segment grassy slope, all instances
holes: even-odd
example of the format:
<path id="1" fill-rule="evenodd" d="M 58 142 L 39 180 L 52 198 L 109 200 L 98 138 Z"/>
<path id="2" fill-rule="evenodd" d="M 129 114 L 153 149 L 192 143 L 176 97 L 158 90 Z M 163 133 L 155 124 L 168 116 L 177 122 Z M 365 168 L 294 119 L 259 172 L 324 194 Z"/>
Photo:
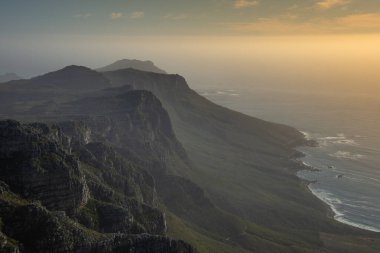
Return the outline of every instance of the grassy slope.
<path id="1" fill-rule="evenodd" d="M 343 239 L 361 244 L 353 239 L 362 234 L 365 238 L 375 236 L 363 231 L 357 230 L 336 222 L 330 217 L 328 208 L 305 189 L 305 185 L 295 176 L 295 164 L 288 159 L 294 154 L 293 146 L 302 139 L 301 135 L 293 129 L 284 126 L 261 121 L 227 109 L 214 104 L 190 90 L 179 76 L 166 76 L 140 72 L 132 70 L 123 70 L 106 74 L 116 85 L 133 84 L 135 88 L 151 90 L 163 103 L 170 115 L 177 137 L 181 141 L 194 165 L 192 171 L 186 173 L 195 182 L 201 186 L 216 205 L 223 210 L 239 217 L 239 223 L 243 222 L 245 226 L 238 232 L 227 241 L 214 232 L 210 234 L 198 228 L 200 224 L 195 225 L 176 218 L 169 215 L 169 235 L 189 241 L 205 252 L 210 252 L 221 247 L 233 253 L 229 247 L 232 241 L 241 248 L 254 252 L 331 252 L 336 251 L 319 232 L 325 232 L 338 236 L 335 245 L 345 244 Z M 370 251 L 372 245 L 360 245 Z M 344 238 L 338 234 L 345 234 Z"/>

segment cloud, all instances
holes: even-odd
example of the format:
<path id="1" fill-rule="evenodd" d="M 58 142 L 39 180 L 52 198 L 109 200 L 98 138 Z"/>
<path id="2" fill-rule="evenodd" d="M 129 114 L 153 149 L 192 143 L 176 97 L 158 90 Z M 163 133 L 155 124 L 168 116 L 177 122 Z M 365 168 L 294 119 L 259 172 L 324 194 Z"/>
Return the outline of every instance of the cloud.
<path id="1" fill-rule="evenodd" d="M 350 3 L 350 0 L 323 0 L 316 3 L 316 7 L 319 9 L 324 10 L 330 9 L 338 6 L 342 6 L 346 5 Z"/>
<path id="2" fill-rule="evenodd" d="M 241 0 L 235 0 L 234 4 L 234 8 L 238 9 L 251 7 L 256 6 L 259 4 L 259 1 Z"/>
<path id="3" fill-rule="evenodd" d="M 282 16 L 274 18 L 263 18 L 259 19 L 254 22 L 228 23 L 224 24 L 231 31 L 242 33 L 276 34 L 320 34 L 345 33 L 380 32 L 380 13 L 368 13 L 364 14 L 349 15 L 335 18 L 317 18 L 302 22 L 298 21 L 297 16 Z"/>
<path id="4" fill-rule="evenodd" d="M 145 14 L 143 13 L 145 12 L 137 11 L 132 13 L 131 12 L 130 18 L 135 19 L 143 18 Z"/>
<path id="5" fill-rule="evenodd" d="M 370 29 L 379 31 L 380 29 L 380 13 L 366 13 L 364 14 L 358 14 L 350 15 L 338 18 L 336 20 L 337 25 L 338 25 L 346 27 L 368 30 Z"/>
<path id="6" fill-rule="evenodd" d="M 284 21 L 280 19 L 274 18 L 263 18 L 254 22 L 232 23 L 227 24 L 227 28 L 235 32 L 244 33 L 249 33 L 272 34 L 296 34 L 308 32 L 315 31 L 314 25 L 310 23 L 300 23 L 288 21 Z"/>
<path id="7" fill-rule="evenodd" d="M 174 20 L 181 20 L 189 18 L 189 14 L 183 13 L 179 14 L 168 14 L 162 17 L 165 19 Z"/>
<path id="8" fill-rule="evenodd" d="M 110 14 L 110 18 L 114 20 L 118 19 L 123 18 L 124 14 L 120 12 L 113 12 Z"/>
<path id="9" fill-rule="evenodd" d="M 90 13 L 81 13 L 77 14 L 73 17 L 79 18 L 86 19 L 92 16 L 92 14 Z"/>

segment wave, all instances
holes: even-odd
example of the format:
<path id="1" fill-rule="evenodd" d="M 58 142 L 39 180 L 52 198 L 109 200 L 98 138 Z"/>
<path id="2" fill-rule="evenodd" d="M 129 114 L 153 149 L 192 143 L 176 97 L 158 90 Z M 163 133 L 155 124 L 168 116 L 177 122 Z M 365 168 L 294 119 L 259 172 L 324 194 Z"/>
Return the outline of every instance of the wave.
<path id="1" fill-rule="evenodd" d="M 318 138 L 317 139 L 320 144 L 324 146 L 328 146 L 329 144 L 333 144 L 348 145 L 355 146 L 359 144 L 355 141 L 355 140 L 347 138 L 345 134 L 344 133 L 340 133 L 335 136 L 320 137 Z"/>
<path id="2" fill-rule="evenodd" d="M 342 223 L 359 228 L 375 232 L 380 232 L 380 229 L 375 227 L 355 222 L 347 218 L 344 213 L 343 213 L 338 210 L 336 205 L 341 205 L 342 201 L 331 193 L 325 190 L 319 189 L 313 189 L 310 184 L 309 186 L 309 190 L 317 197 L 329 206 L 334 213 L 334 219 Z"/>
<path id="3" fill-rule="evenodd" d="M 366 158 L 366 156 L 361 154 L 356 154 L 346 151 L 338 151 L 332 154 L 329 154 L 330 156 L 335 157 L 341 159 L 342 159 L 359 160 L 365 158 Z"/>
<path id="4" fill-rule="evenodd" d="M 334 219 L 342 223 L 359 228 L 366 230 L 368 230 L 374 232 L 380 232 L 380 229 L 367 225 L 356 223 L 352 221 L 351 221 L 343 216 L 341 216 Z"/>
<path id="5" fill-rule="evenodd" d="M 226 90 L 222 90 L 210 91 L 198 91 L 200 95 L 207 97 L 218 96 L 239 96 L 242 94 L 237 93 L 236 90 L 230 89 Z"/>
<path id="6" fill-rule="evenodd" d="M 304 165 L 306 167 L 313 168 L 313 166 L 304 161 L 302 161 L 302 165 Z"/>
<path id="7" fill-rule="evenodd" d="M 312 140 L 313 138 L 311 133 L 304 131 L 299 131 L 305 136 L 303 137 L 307 140 Z"/>

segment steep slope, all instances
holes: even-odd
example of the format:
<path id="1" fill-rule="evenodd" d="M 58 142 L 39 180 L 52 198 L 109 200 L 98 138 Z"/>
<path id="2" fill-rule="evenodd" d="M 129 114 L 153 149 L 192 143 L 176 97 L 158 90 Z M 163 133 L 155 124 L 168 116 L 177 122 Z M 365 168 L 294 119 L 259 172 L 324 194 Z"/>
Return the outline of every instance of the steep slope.
<path id="1" fill-rule="evenodd" d="M 151 92 L 139 90 L 123 92 L 124 87 L 112 91 L 106 90 L 105 94 L 83 99 L 65 104 L 57 111 L 51 114 L 72 118 L 73 116 L 81 118 L 91 130 L 92 137 L 116 147 L 123 156 L 135 161 L 154 176 L 159 197 L 167 211 L 205 230 L 212 231 L 222 238 L 230 237 L 240 232 L 242 225 L 238 218 L 215 207 L 205 195 L 202 189 L 185 177 L 193 169 L 185 151 L 182 146 L 175 137 L 168 114 L 162 107 L 160 102 Z"/>
<path id="2" fill-rule="evenodd" d="M 166 229 L 165 217 L 157 208 L 155 188 L 153 178 L 137 166 L 124 160 L 112 148 L 99 143 L 89 141 L 85 126 L 79 127 L 71 122 L 60 123 L 65 129 L 65 134 L 55 125 L 34 124 L 22 125 L 15 121 L 0 121 L 0 158 L 2 162 L 0 169 L 0 192 L 1 244 L 0 248 L 2 252 L 13 252 L 19 250 L 23 252 L 126 252 L 195 252 L 190 246 L 181 241 L 173 241 L 165 237 Z"/>
<path id="3" fill-rule="evenodd" d="M 162 74 L 166 74 L 167 73 L 163 70 L 157 67 L 153 62 L 149 61 L 142 61 L 133 59 L 133 60 L 126 59 L 122 59 L 104 67 L 96 69 L 96 70 L 100 72 L 113 71 L 117 70 L 130 68 L 143 71 L 150 72 L 158 73 Z"/>
<path id="4" fill-rule="evenodd" d="M 300 155 L 294 148 L 298 145 L 306 144 L 302 134 L 293 128 L 260 120 L 235 112 L 214 104 L 199 95 L 190 89 L 183 78 L 177 75 L 163 75 L 128 69 L 103 73 L 111 80 L 114 85 L 123 85 L 128 84 L 135 89 L 144 89 L 152 91 L 162 102 L 164 107 L 168 110 L 176 135 L 183 145 L 193 165 L 188 177 L 202 187 L 214 203 L 225 211 L 247 220 L 245 229 L 238 235 L 230 239 L 241 245 L 246 249 L 262 252 L 306 252 L 316 250 L 322 250 L 324 241 L 320 236 L 320 232 L 351 234 L 370 234 L 338 223 L 328 216 L 330 212 L 327 207 L 312 195 L 306 188 L 306 184 L 300 181 L 295 175 L 296 170 L 302 168 L 292 159 Z M 292 247 L 288 243 L 296 238 L 297 240 Z M 260 239 L 274 244 L 267 245 Z"/>

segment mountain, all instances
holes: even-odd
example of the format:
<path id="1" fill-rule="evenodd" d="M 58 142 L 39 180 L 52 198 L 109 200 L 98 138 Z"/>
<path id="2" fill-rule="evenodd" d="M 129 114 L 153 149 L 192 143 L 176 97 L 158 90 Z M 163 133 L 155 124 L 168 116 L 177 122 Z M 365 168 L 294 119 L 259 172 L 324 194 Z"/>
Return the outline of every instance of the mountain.
<path id="1" fill-rule="evenodd" d="M 300 169 L 304 169 L 294 159 L 300 155 L 294 148 L 299 145 L 307 145 L 302 134 L 294 128 L 257 119 L 219 106 L 209 101 L 189 88 L 184 78 L 178 75 L 165 75 L 127 69 L 103 73 L 116 86 L 128 83 L 135 89 L 149 90 L 158 97 L 169 114 L 177 137 L 184 147 L 193 166 L 192 170 L 187 173 L 188 178 L 201 187 L 214 205 L 226 212 L 240 218 L 238 224 L 244 224 L 238 233 L 228 239 L 243 246 L 244 250 L 263 252 L 314 252 L 318 250 L 335 251 L 327 248 L 322 250 L 321 245 L 327 244 L 325 233 L 335 237 L 345 234 L 359 235 L 367 233 L 336 222 L 331 217 L 330 209 L 308 191 L 306 182 L 300 181 L 295 174 Z M 173 230 L 173 235 L 190 241 L 191 236 L 185 236 Z M 334 247 L 344 247 L 344 242 L 336 239 Z M 344 252 L 355 252 L 354 247 L 350 249 L 345 248 Z M 283 245 L 285 241 L 292 242 L 293 246 Z"/>
<path id="2" fill-rule="evenodd" d="M 29 80 L 27 85 L 31 88 L 45 88 L 69 90 L 77 90 L 82 91 L 95 90 L 110 87 L 109 81 L 100 74 L 86 67 L 72 65 L 57 71 L 51 72 L 47 74 L 33 78 Z M 17 82 L 14 83 L 17 84 Z"/>
<path id="3" fill-rule="evenodd" d="M 142 61 L 133 59 L 133 60 L 126 59 L 122 59 L 104 67 L 96 69 L 96 70 L 100 72 L 113 71 L 123 69 L 132 68 L 138 70 L 157 73 L 165 74 L 167 73 L 163 70 L 157 67 L 153 62 L 149 61 Z"/>
<path id="4" fill-rule="evenodd" d="M 10 82 L 8 81 L 23 79 L 16 74 L 14 73 L 6 73 L 2 75 L 0 75 L 0 83 L 1 83 Z"/>
<path id="5" fill-rule="evenodd" d="M 95 132 L 90 138 L 87 131 L 89 127 L 79 122 L 61 122 L 57 124 L 49 125 L 39 123 L 29 124 L 21 124 L 15 120 L 0 121 L 0 158 L 2 162 L 0 172 L 0 215 L 2 223 L 0 234 L 1 252 L 147 252 L 174 252 L 191 253 L 196 251 L 183 241 L 174 241 L 165 237 L 167 227 L 164 214 L 158 209 L 158 201 L 154 180 L 151 175 L 134 163 L 122 157 L 111 147 L 97 141 Z"/>
<path id="6" fill-rule="evenodd" d="M 21 243 L 33 249 L 37 246 L 50 247 L 42 240 L 44 233 L 34 243 L 26 240 L 31 234 L 29 228 L 24 231 L 20 228 L 35 220 L 23 211 L 13 219 L 9 213 L 17 211 L 20 206 L 8 209 L 10 199 L 28 205 L 38 200 L 47 217 L 65 213 L 65 219 L 53 218 L 64 229 L 60 232 L 64 241 L 53 237 L 47 241 L 56 240 L 70 252 L 76 247 L 89 247 L 99 253 L 99 244 L 111 249 L 122 245 L 127 249 L 133 248 L 141 239 L 137 252 L 151 252 L 173 245 L 166 252 L 193 252 L 195 247 L 199 252 L 261 252 L 266 253 L 285 252 L 378 252 L 380 241 L 379 235 L 344 225 L 335 221 L 329 208 L 307 191 L 307 184 L 296 177 L 295 173 L 304 167 L 294 159 L 302 155 L 294 149 L 299 145 L 309 145 L 300 132 L 290 127 L 257 119 L 214 104 L 190 89 L 184 77 L 142 71 L 131 68 L 99 73 L 81 67 L 74 80 L 86 80 L 85 76 L 93 76 L 93 83 L 104 83 L 97 88 L 86 82 L 71 85 L 61 70 L 34 79 L 27 80 L 0 90 L 0 95 L 7 91 L 7 101 L 0 99 L 0 117 L 17 119 L 26 122 L 45 122 L 21 124 L 13 121 L 4 121 L 0 145 L 0 158 L 5 161 L 0 166 L 0 177 L 5 189 L 0 197 L 6 204 L 0 215 L 5 226 L 1 227 L 3 238 L 9 238 L 9 242 Z M 45 80 L 61 88 L 47 89 Z M 59 179 L 70 182 L 71 188 L 66 189 Z M 72 237 L 75 230 L 85 246 Z M 32 96 L 28 93 L 30 84 L 34 87 Z M 18 231 L 13 230 L 12 224 L 17 224 Z M 96 235 L 90 238 L 85 232 Z M 164 239 L 164 234 L 174 239 Z"/>
<path id="7" fill-rule="evenodd" d="M 111 82 L 100 73 L 83 66 L 76 66 L 72 65 L 59 70 L 29 79 L 11 81 L 0 86 L 0 102 L 1 100 L 0 114 L 9 112 L 20 113 L 27 111 L 31 108 L 35 108 L 36 111 L 39 106 L 46 106 L 55 107 L 59 102 L 76 98 L 86 93 L 92 92 L 103 89 L 112 87 Z"/>

